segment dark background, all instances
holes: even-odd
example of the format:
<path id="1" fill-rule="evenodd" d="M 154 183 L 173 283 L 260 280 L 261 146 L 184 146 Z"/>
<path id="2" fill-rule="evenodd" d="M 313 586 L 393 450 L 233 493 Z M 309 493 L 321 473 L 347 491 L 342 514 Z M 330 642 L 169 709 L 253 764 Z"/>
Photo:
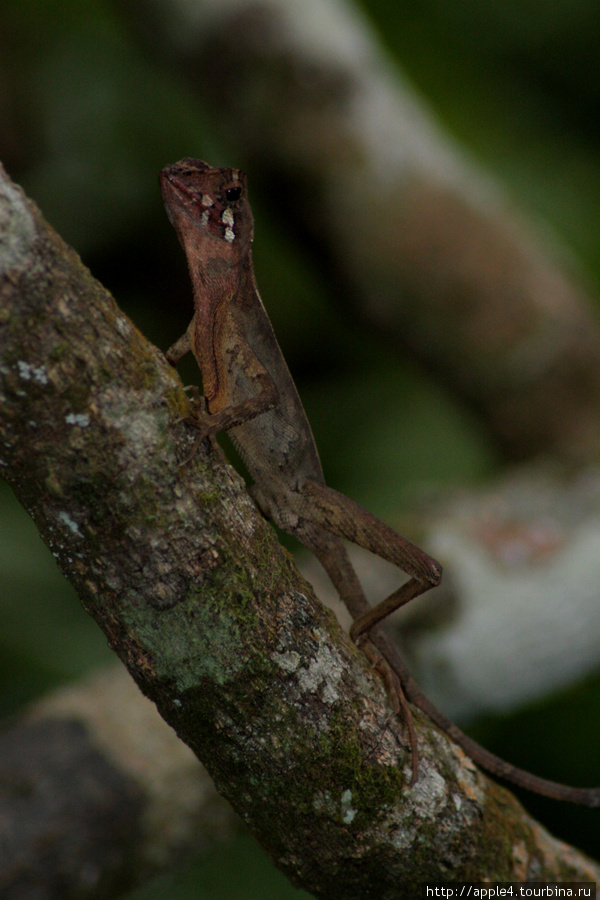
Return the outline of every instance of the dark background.
<path id="1" fill-rule="evenodd" d="M 183 331 L 192 313 L 184 260 L 161 206 L 156 175 L 162 166 L 188 154 L 218 161 L 227 158 L 227 146 L 177 74 L 152 65 L 133 41 L 115 5 L 96 0 L 59 3 L 23 0 L 0 7 L 0 160 L 40 207 L 48 220 L 75 249 L 144 333 L 164 350 Z M 585 267 L 591 285 L 598 285 L 600 273 L 600 71 L 599 67 L 600 5 L 580 0 L 486 0 L 366 0 L 363 4 L 385 43 L 451 133 L 507 186 L 517 206 L 546 222 Z M 312 253 L 281 227 L 268 196 L 252 197 L 256 216 L 255 260 L 262 294 L 306 405 L 330 483 L 391 521 L 424 487 L 429 491 L 480 483 L 502 471 L 502 458 L 479 421 L 410 360 L 400 361 L 344 314 Z M 102 634 L 87 616 L 5 483 L 0 483 L 0 715 L 8 718 L 30 699 L 111 659 Z M 506 719 L 480 723 L 471 731 L 488 746 L 518 764 L 561 780 L 600 783 L 599 751 L 600 677 L 536 707 Z M 246 837 L 199 861 L 193 871 L 131 894 L 133 898 L 298 898 Z M 525 805 L 555 833 L 600 858 L 600 812 L 576 809 L 527 795 Z M 191 364 L 182 377 L 198 378 Z M 353 422 L 353 439 L 348 441 L 348 421 Z"/>

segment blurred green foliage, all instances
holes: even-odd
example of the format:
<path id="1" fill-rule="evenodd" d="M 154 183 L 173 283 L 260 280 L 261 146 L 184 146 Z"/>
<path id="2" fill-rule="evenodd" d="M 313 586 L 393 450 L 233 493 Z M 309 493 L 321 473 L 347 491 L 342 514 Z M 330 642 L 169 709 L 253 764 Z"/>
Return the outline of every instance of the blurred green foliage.
<path id="1" fill-rule="evenodd" d="M 589 0 L 501 0 L 482 3 L 477 0 L 415 0 L 400 4 L 390 0 L 363 0 L 383 40 L 453 134 L 512 190 L 516 203 L 530 213 L 539 215 L 581 258 L 598 285 L 600 273 L 600 170 L 597 147 L 600 141 L 600 67 L 597 54 L 600 35 L 600 5 Z"/>
<path id="2" fill-rule="evenodd" d="M 249 836 L 240 836 L 231 841 L 228 845 L 209 854 L 204 854 L 178 874 L 160 878 L 127 896 L 129 900 L 191 900 L 279 900 L 307 900 L 311 895 L 294 888 L 280 872 L 273 867 L 270 861 Z"/>
<path id="3" fill-rule="evenodd" d="M 0 481 L 0 564 L 1 582 L 0 605 L 0 716 L 5 719 L 26 702 L 38 696 L 42 690 L 78 677 L 93 668 L 108 663 L 113 656 L 108 649 L 104 637 L 92 619 L 83 614 L 73 589 L 59 571 L 50 553 L 42 542 L 33 522 L 25 513 L 5 482 Z"/>
<path id="4" fill-rule="evenodd" d="M 184 329 L 190 316 L 189 289 L 183 258 L 162 209 L 156 179 L 162 165 L 186 155 L 204 156 L 216 164 L 231 163 L 219 135 L 175 73 L 151 64 L 131 39 L 115 6 L 101 0 L 14 0 L 0 8 L 0 157 L 67 241 L 71 243 L 143 331 L 165 349 Z M 600 277 L 599 41 L 600 6 L 585 0 L 406 0 L 364 0 L 363 5 L 392 53 L 453 133 L 511 189 L 517 204 L 543 218 L 585 264 L 592 280 Z M 264 299 L 303 395 L 330 482 L 392 521 L 403 504 L 414 502 L 421 488 L 472 482 L 492 474 L 500 461 L 477 420 L 409 361 L 399 361 L 332 303 L 317 261 L 277 224 L 266 196 L 253 198 L 257 221 L 256 264 Z M 103 637 L 81 609 L 26 516 L 5 486 L 0 484 L 0 701 L 4 715 L 61 681 L 71 679 L 109 658 Z M 485 724 L 485 740 L 513 759 L 522 743 L 528 767 L 561 780 L 600 780 L 597 743 L 586 743 L 590 710 L 597 709 L 600 686 L 596 682 L 535 713 Z M 196 873 L 133 893 L 132 897 L 283 898 L 301 895 L 253 867 L 262 865 L 248 844 L 236 845 L 200 863 Z M 557 832 L 600 856 L 600 817 L 542 802 L 535 810 Z M 236 871 L 244 873 L 242 887 L 218 878 Z M 594 747 L 589 755 L 565 748 L 567 734 L 573 748 Z M 192 365 L 182 376 L 196 380 Z"/>

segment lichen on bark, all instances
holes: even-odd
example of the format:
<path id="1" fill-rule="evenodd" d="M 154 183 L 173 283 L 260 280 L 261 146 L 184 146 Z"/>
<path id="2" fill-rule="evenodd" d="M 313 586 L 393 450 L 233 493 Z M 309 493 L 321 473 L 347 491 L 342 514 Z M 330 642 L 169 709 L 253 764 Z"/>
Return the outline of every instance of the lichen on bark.
<path id="1" fill-rule="evenodd" d="M 240 478 L 208 444 L 186 463 L 194 433 L 182 418 L 189 409 L 183 387 L 158 349 L 149 344 L 21 193 L 4 177 L 0 200 L 7 253 L 1 264 L 0 427 L 2 472 L 34 519 L 61 568 L 144 693 L 155 701 L 162 715 L 205 764 L 216 782 L 275 861 L 295 882 L 319 897 L 411 897 L 417 882 L 442 878 L 512 880 L 517 869 L 557 879 L 566 870 L 593 879 L 598 870 L 581 856 L 557 846 L 548 854 L 549 839 L 507 792 L 487 780 L 463 754 L 419 715 L 420 780 L 409 790 L 410 756 L 403 724 L 393 717 L 380 679 L 317 599 L 252 503 Z"/>

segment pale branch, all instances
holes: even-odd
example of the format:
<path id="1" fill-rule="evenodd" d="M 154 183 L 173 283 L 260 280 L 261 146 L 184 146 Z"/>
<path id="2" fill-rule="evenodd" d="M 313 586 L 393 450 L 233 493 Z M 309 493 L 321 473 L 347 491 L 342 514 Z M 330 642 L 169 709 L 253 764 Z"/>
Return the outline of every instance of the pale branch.
<path id="1" fill-rule="evenodd" d="M 241 480 L 209 446 L 183 466 L 193 439 L 182 417 L 189 409 L 183 388 L 161 353 L 146 341 L 17 187 L 3 176 L 1 195 L 2 262 L 0 344 L 2 471 L 33 518 L 61 568 L 144 693 L 208 769 L 215 783 L 278 865 L 293 881 L 318 897 L 363 898 L 367 889 L 378 898 L 414 897 L 415 883 L 452 878 L 504 880 L 596 880 L 600 870 L 576 851 L 549 837 L 505 790 L 492 782 L 422 716 L 417 715 L 420 756 L 419 781 L 409 790 L 410 755 L 402 722 L 390 718 L 390 704 L 378 677 L 303 581 L 248 497 Z"/>
<path id="2" fill-rule="evenodd" d="M 0 735 L 0 894 L 3 898 L 34 897 L 44 900 L 107 900 L 135 884 L 135 875 L 144 803 L 138 785 L 120 771 L 97 749 L 80 723 L 76 720 L 60 718 L 31 723 L 11 723 Z"/>
<path id="3" fill-rule="evenodd" d="M 457 490 L 420 514 L 418 524 L 419 542 L 444 565 L 444 579 L 439 589 L 396 613 L 390 626 L 417 681 L 432 701 L 454 719 L 463 724 L 482 715 L 496 715 L 516 710 L 592 676 L 600 664 L 600 607 L 597 587 L 600 580 L 600 471 L 590 466 L 574 471 L 538 462 L 515 468 L 485 487 Z M 390 593 L 397 583 L 397 573 L 392 566 L 358 548 L 350 547 L 351 558 L 369 597 L 380 598 Z M 344 626 L 349 622 L 331 585 L 308 553 L 299 558 L 299 567 L 322 599 L 333 609 Z M 395 521 L 400 533 L 411 533 L 410 522 Z"/>
<path id="4" fill-rule="evenodd" d="M 289 220 L 310 234 L 338 277 L 346 315 L 350 309 L 379 328 L 394 347 L 419 357 L 443 382 L 474 406 L 508 456 L 519 459 L 549 453 L 578 462 L 597 460 L 600 452 L 600 334 L 588 293 L 567 252 L 535 224 L 516 214 L 505 189 L 483 171 L 438 123 L 435 116 L 387 56 L 371 27 L 352 3 L 339 0 L 235 0 L 185 4 L 175 0 L 117 0 L 117 8 L 127 7 L 134 32 L 157 57 L 182 72 L 228 138 L 236 165 L 252 167 L 254 185 L 267 179 L 273 202 L 282 204 Z"/>
<path id="5" fill-rule="evenodd" d="M 11 824 L 0 829 L 0 893 L 1 897 L 31 896 L 99 900 L 140 884 L 156 873 L 176 867 L 192 855 L 230 837 L 241 824 L 228 803 L 219 796 L 206 770 L 158 714 L 153 703 L 143 696 L 122 666 L 114 666 L 77 683 L 57 690 L 36 702 L 0 732 L 0 822 Z"/>

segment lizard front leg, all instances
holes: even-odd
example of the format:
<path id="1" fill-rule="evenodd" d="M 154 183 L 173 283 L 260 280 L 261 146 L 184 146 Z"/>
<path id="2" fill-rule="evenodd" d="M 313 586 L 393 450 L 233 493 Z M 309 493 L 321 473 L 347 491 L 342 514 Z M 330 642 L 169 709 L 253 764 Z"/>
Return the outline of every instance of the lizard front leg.
<path id="1" fill-rule="evenodd" d="M 199 432 L 191 452 L 186 462 L 194 456 L 200 444 L 208 437 L 238 426 L 275 407 L 279 399 L 275 385 L 270 375 L 257 359 L 248 349 L 243 341 L 232 342 L 236 358 L 237 370 L 244 370 L 247 381 L 252 385 L 252 395 L 234 404 L 227 404 L 215 411 L 211 411 L 211 405 L 218 401 L 218 397 L 211 400 L 205 397 L 193 401 L 193 414 L 186 418 Z M 193 352 L 202 371 L 201 361 L 198 356 L 198 350 L 194 337 L 196 326 L 195 315 L 185 333 L 167 350 L 166 357 L 173 367 L 189 352 Z"/>
<path id="2" fill-rule="evenodd" d="M 195 328 L 195 315 L 191 321 L 186 331 L 166 352 L 166 357 L 169 363 L 174 367 L 187 353 L 192 351 L 193 347 L 193 335 Z"/>
<path id="3" fill-rule="evenodd" d="M 206 398 L 201 396 L 198 400 L 194 401 L 193 413 L 184 420 L 190 423 L 199 432 L 195 439 L 190 452 L 186 456 L 181 465 L 185 465 L 195 457 L 202 443 L 208 438 L 216 438 L 217 434 L 235 427 L 273 408 L 277 401 L 277 394 L 271 379 L 267 376 L 262 390 L 255 396 L 233 406 L 226 407 L 215 413 L 206 412 Z"/>

